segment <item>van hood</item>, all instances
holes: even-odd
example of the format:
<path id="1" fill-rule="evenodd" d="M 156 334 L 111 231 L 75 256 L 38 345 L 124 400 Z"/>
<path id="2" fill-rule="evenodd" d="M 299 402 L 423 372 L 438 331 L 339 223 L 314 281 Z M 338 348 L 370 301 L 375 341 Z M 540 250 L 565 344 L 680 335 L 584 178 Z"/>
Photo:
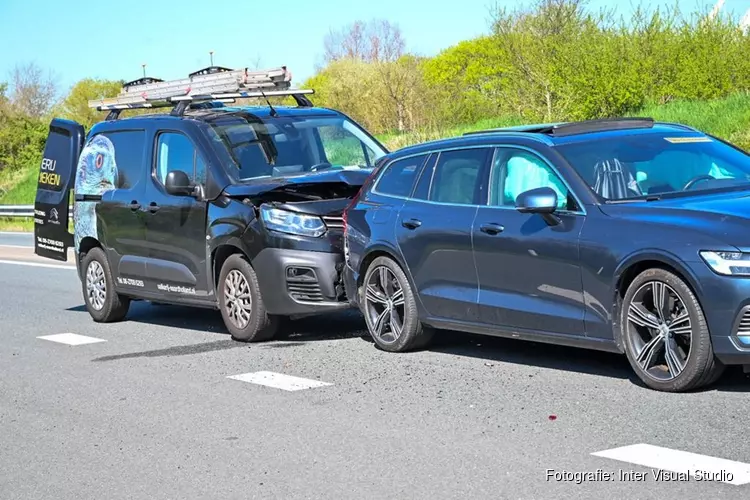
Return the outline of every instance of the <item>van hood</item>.
<path id="1" fill-rule="evenodd" d="M 359 169 L 355 170 L 328 170 L 317 172 L 307 172 L 298 174 L 275 177 L 265 177 L 238 182 L 227 186 L 224 190 L 224 194 L 231 197 L 252 197 L 269 194 L 273 192 L 280 194 L 287 193 L 293 196 L 297 195 L 301 198 L 311 200 L 336 198 L 353 196 L 364 183 L 373 170 L 367 169 Z"/>

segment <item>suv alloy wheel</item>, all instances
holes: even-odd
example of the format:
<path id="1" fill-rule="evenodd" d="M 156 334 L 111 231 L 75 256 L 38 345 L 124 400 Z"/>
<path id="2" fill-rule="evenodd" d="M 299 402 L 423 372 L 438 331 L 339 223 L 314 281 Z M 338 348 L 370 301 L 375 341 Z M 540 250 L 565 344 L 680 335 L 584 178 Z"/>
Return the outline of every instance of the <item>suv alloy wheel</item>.
<path id="1" fill-rule="evenodd" d="M 362 295 L 362 309 L 369 332 L 377 346 L 386 351 L 399 352 L 423 348 L 433 339 L 433 329 L 422 326 L 419 319 L 414 295 L 405 273 L 397 263 L 388 257 L 378 257 L 369 266 L 365 274 Z"/>
<path id="2" fill-rule="evenodd" d="M 631 365 L 641 380 L 650 388 L 670 392 L 681 392 L 704 387 L 716 381 L 723 373 L 724 367 L 714 356 L 709 330 L 700 304 L 692 291 L 683 280 L 671 272 L 658 268 L 646 270 L 637 276 L 629 286 L 620 309 L 620 322 L 626 354 Z"/>

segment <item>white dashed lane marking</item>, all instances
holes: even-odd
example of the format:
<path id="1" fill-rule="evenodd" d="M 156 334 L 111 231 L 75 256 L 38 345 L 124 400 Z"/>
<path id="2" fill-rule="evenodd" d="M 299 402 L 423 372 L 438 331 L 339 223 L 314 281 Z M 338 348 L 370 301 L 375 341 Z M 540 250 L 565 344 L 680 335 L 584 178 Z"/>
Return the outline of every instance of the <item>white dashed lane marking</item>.
<path id="1" fill-rule="evenodd" d="M 26 261 L 4 260 L 0 260 L 0 264 L 5 264 L 27 266 L 48 268 L 61 269 L 76 270 L 76 266 L 64 265 L 60 265 L 39 263 Z"/>
<path id="2" fill-rule="evenodd" d="M 332 384 L 320 381 L 308 379 L 277 373 L 265 371 L 241 374 L 227 377 L 227 378 L 283 390 L 288 391 L 296 391 L 333 385 Z"/>
<path id="3" fill-rule="evenodd" d="M 36 337 L 40 339 L 75 346 L 95 343 L 106 342 L 106 340 L 97 338 L 80 335 L 72 333 L 64 333 L 52 335 Z"/>
<path id="4" fill-rule="evenodd" d="M 690 479 L 694 479 L 707 482 L 716 481 L 736 485 L 750 484 L 750 464 L 688 452 L 650 445 L 641 443 L 633 445 L 596 452 L 592 455 L 652 468 L 657 473 L 664 470 L 669 478 L 675 477 L 681 479 L 690 474 Z"/>

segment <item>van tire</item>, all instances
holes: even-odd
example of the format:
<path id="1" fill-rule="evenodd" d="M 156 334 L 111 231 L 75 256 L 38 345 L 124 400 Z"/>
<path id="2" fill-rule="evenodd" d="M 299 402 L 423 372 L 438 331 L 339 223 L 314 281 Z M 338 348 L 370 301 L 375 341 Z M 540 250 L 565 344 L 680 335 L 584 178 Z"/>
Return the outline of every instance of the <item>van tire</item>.
<path id="1" fill-rule="evenodd" d="M 82 273 L 81 282 L 83 295 L 87 310 L 95 322 L 108 323 L 122 321 L 127 315 L 131 301 L 129 297 L 123 296 L 115 291 L 115 283 L 107 257 L 103 250 L 99 247 L 95 247 L 84 254 L 81 264 Z M 104 287 L 103 298 L 94 291 L 97 284 Z M 91 287 L 92 293 L 88 293 Z"/>
<path id="2" fill-rule="evenodd" d="M 226 327 L 234 340 L 244 342 L 258 342 L 268 340 L 274 337 L 279 328 L 280 318 L 276 316 L 268 314 L 261 295 L 256 273 L 243 254 L 234 254 L 226 259 L 222 266 L 217 287 L 219 308 Z M 244 299 L 245 303 L 249 308 L 249 318 L 244 318 L 248 313 L 247 309 L 238 310 L 243 295 L 247 295 Z M 231 289 L 229 282 L 235 283 L 241 289 L 237 292 Z M 240 296 L 235 298 L 238 292 Z"/>

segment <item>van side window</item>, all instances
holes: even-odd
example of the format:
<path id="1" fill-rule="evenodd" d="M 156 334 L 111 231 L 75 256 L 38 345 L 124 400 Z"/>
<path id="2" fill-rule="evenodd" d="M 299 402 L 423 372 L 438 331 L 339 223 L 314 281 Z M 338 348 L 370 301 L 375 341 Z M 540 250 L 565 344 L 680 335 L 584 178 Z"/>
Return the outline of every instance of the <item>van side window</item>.
<path id="1" fill-rule="evenodd" d="M 205 183 L 206 173 L 206 164 L 189 138 L 182 133 L 172 132 L 167 132 L 159 134 L 157 141 L 157 149 L 156 176 L 163 185 L 169 172 L 181 170 L 187 174 L 191 181 L 198 183 Z"/>
<path id="2" fill-rule="evenodd" d="M 426 154 L 395 161 L 387 167 L 378 180 L 374 190 L 378 193 L 391 196 L 406 197 L 410 195 L 412 188 L 420 169 L 428 155 Z"/>
<path id="3" fill-rule="evenodd" d="M 91 137 L 82 152 L 79 164 L 78 182 L 82 185 L 75 187 L 78 192 L 92 194 L 102 194 L 86 188 L 87 185 L 100 187 L 108 185 L 115 189 L 128 189 L 137 184 L 143 174 L 143 157 L 145 145 L 145 131 L 139 130 L 120 131 L 99 133 Z"/>

